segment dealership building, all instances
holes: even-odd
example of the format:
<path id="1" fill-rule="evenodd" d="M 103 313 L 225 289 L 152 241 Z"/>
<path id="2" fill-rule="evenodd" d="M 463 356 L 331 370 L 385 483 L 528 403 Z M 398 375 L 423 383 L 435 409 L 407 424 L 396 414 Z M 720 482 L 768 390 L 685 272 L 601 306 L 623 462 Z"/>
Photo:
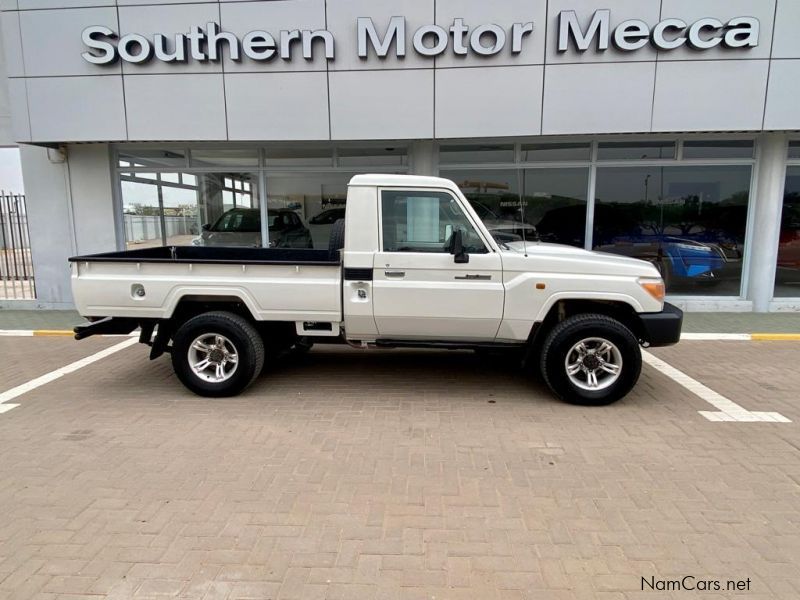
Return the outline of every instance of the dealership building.
<path id="1" fill-rule="evenodd" d="M 20 145 L 38 306 L 70 306 L 68 256 L 161 245 L 201 244 L 327 248 L 332 223 L 343 215 L 349 178 L 369 172 L 437 175 L 455 180 L 489 228 L 508 238 L 556 242 L 643 258 L 657 264 L 667 280 L 669 300 L 689 310 L 799 311 L 800 299 L 800 2 L 794 0 L 537 0 L 169 0 L 1 0 L 3 51 L 0 82 L 0 145 Z"/>

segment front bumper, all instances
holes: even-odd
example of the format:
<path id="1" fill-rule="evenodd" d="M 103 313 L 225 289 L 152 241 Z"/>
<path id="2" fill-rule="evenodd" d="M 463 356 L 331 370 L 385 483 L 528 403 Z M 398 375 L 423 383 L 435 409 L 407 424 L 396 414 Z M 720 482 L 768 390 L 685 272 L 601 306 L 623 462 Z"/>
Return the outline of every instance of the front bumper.
<path id="1" fill-rule="evenodd" d="M 669 303 L 665 303 L 662 311 L 658 313 L 643 313 L 639 314 L 642 325 L 642 333 L 643 341 L 652 347 L 673 345 L 679 341 L 682 327 L 683 313 L 680 309 Z"/>

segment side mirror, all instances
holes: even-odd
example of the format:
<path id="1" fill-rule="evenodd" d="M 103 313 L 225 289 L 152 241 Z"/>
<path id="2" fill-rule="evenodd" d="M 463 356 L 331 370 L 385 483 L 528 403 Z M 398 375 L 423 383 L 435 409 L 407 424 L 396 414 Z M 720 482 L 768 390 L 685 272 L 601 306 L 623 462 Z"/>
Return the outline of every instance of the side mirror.
<path id="1" fill-rule="evenodd" d="M 453 233 L 450 238 L 449 250 L 452 255 L 454 255 L 454 263 L 461 264 L 469 263 L 469 254 L 465 251 L 463 243 L 463 231 L 457 228 Z"/>
<path id="2" fill-rule="evenodd" d="M 209 231 L 210 229 L 210 224 L 206 223 L 201 225 L 201 229 L 204 231 Z"/>

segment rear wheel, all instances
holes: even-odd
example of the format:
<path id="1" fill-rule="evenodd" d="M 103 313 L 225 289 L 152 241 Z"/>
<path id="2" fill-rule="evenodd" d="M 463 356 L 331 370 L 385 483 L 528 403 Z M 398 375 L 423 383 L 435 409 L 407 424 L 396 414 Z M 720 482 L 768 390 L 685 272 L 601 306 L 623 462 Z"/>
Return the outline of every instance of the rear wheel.
<path id="1" fill-rule="evenodd" d="M 615 319 L 600 314 L 585 314 L 569 318 L 556 325 L 548 335 L 543 345 L 540 361 L 540 367 L 543 377 L 550 388 L 555 394 L 566 401 L 579 404 L 600 405 L 611 403 L 625 396 L 637 382 L 641 371 L 641 352 L 637 339 L 627 327 Z"/>
<path id="2" fill-rule="evenodd" d="M 264 347 L 261 337 L 252 324 L 242 317 L 233 313 L 219 311 L 201 314 L 188 320 L 176 332 L 173 339 L 172 356 L 173 369 L 180 380 L 188 389 L 201 396 L 214 397 L 234 396 L 244 390 L 260 372 L 264 361 Z"/>

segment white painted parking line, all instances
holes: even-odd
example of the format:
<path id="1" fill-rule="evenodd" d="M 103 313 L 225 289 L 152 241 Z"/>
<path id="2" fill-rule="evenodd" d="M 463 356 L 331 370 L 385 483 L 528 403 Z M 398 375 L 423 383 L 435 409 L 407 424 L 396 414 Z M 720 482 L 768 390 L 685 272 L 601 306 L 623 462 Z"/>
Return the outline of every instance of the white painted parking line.
<path id="1" fill-rule="evenodd" d="M 697 341 L 751 341 L 751 334 L 743 333 L 681 333 L 680 340 Z"/>
<path id="2" fill-rule="evenodd" d="M 26 393 L 76 371 L 82 368 L 109 356 L 138 342 L 138 339 L 131 337 L 115 345 L 79 360 L 22 384 L 0 394 L 0 414 L 20 405 L 3 404 Z"/>
<path id="3" fill-rule="evenodd" d="M 719 411 L 698 411 L 702 416 L 711 421 L 764 422 L 775 422 L 790 423 L 789 419 L 776 412 L 756 412 L 750 411 L 718 393 L 647 351 L 642 351 L 643 361 L 713 406 Z"/>

